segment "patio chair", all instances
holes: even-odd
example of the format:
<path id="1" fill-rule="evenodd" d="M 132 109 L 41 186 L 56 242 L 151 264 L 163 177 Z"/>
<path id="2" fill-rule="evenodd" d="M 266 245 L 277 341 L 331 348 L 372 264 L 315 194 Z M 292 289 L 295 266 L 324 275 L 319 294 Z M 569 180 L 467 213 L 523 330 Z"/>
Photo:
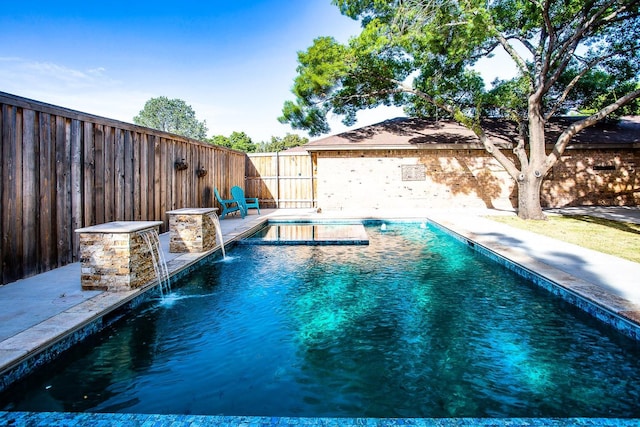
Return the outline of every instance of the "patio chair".
<path id="1" fill-rule="evenodd" d="M 223 219 L 227 214 L 231 213 L 239 211 L 243 219 L 245 215 L 243 209 L 240 204 L 234 199 L 223 199 L 220 195 L 217 189 L 214 186 L 214 193 L 216 198 L 222 207 L 222 211 L 220 215 L 220 219 Z"/>
<path id="2" fill-rule="evenodd" d="M 256 208 L 260 216 L 260 211 L 258 198 L 249 198 L 245 197 L 243 189 L 237 186 L 233 186 L 231 189 L 231 194 L 234 201 L 237 201 L 241 208 L 241 214 L 243 218 L 248 214 L 248 208 Z"/>

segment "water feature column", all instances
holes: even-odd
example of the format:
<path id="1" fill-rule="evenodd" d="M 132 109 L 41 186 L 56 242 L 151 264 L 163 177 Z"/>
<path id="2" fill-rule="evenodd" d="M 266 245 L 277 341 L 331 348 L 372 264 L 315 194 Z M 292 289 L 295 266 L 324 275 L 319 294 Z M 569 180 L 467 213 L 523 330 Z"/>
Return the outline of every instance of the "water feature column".
<path id="1" fill-rule="evenodd" d="M 101 224 L 75 230 L 79 235 L 80 244 L 81 284 L 83 290 L 127 291 L 138 288 L 156 279 L 156 275 L 152 258 L 149 252 L 148 246 L 139 232 L 151 229 L 158 229 L 162 221 L 121 221 Z"/>
<path id="2" fill-rule="evenodd" d="M 216 226 L 212 217 L 219 208 L 184 208 L 167 212 L 169 219 L 170 236 L 169 251 L 173 253 L 187 253 L 204 252 L 213 249 L 216 244 Z"/>

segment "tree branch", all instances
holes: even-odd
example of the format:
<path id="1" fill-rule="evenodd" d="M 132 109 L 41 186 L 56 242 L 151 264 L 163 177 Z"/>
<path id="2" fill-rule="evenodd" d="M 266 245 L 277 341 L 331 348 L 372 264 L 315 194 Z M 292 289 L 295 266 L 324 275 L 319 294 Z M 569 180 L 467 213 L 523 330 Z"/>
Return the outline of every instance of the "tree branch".
<path id="1" fill-rule="evenodd" d="M 548 0 L 546 0 L 542 8 L 543 12 L 542 12 L 544 24 L 544 28 L 549 40 L 547 45 L 545 58 L 543 63 L 541 67 L 540 75 L 544 77 L 547 73 L 550 67 L 552 55 L 553 50 L 557 41 L 557 35 L 549 14 L 549 4 Z M 546 38 L 541 36 L 541 43 L 545 43 L 542 41 Z"/>
<path id="2" fill-rule="evenodd" d="M 517 156 L 521 166 L 521 171 L 527 168 L 529 164 L 528 156 L 527 156 L 525 148 L 525 144 L 526 126 L 521 120 L 517 120 L 518 126 L 518 142 L 517 146 L 513 150 L 514 154 Z"/>
<path id="3" fill-rule="evenodd" d="M 616 56 L 627 51 L 620 51 L 622 52 L 615 51 L 607 55 L 593 59 L 592 61 L 586 63 L 584 69 L 577 74 L 565 88 L 562 95 L 555 103 L 549 112 L 545 116 L 545 120 L 547 120 L 553 116 L 564 101 L 568 95 L 582 77 L 592 69 L 599 63 Z M 627 50 L 632 52 L 632 49 Z"/>
<path id="4" fill-rule="evenodd" d="M 535 48 L 531 43 L 530 41 L 518 35 L 513 35 L 506 37 L 507 40 L 514 39 L 519 41 L 522 45 L 526 47 L 529 52 L 533 55 L 535 55 Z"/>
<path id="5" fill-rule="evenodd" d="M 545 93 L 556 83 L 566 68 L 580 41 L 587 33 L 592 32 L 607 22 L 603 20 L 598 22 L 597 19 L 605 13 L 610 7 L 616 3 L 616 0 L 611 0 L 604 4 L 590 17 L 583 16 L 578 25 L 570 37 L 568 37 L 560 47 L 556 56 L 564 59 L 549 77 L 543 87 L 540 87 L 540 93 Z M 612 19 L 627 9 L 624 5 L 609 14 L 607 19 Z M 549 68 L 551 65 L 551 56 L 549 56 Z M 548 54 L 551 55 L 551 49 Z"/>
<path id="6" fill-rule="evenodd" d="M 436 107 L 448 112 L 452 115 L 455 121 L 468 128 L 478 137 L 485 148 L 505 169 L 513 178 L 514 180 L 518 180 L 520 172 L 515 165 L 491 140 L 487 135 L 484 130 L 479 124 L 463 114 L 458 108 L 445 103 L 439 102 L 427 94 L 417 89 L 408 86 L 401 81 L 393 80 L 401 91 L 415 95 L 430 103 Z"/>
<path id="7" fill-rule="evenodd" d="M 491 54 L 491 53 L 496 47 L 501 46 L 499 42 L 496 41 L 479 50 L 476 54 L 471 56 L 471 60 L 474 61 L 487 56 Z"/>
<path id="8" fill-rule="evenodd" d="M 598 21 L 594 21 L 594 28 L 597 28 L 603 25 L 608 25 L 612 23 L 617 21 L 620 16 L 625 10 L 629 10 L 629 6 L 639 3 L 639 0 L 637 0 L 622 6 L 610 14 L 604 17 Z M 634 14 L 631 16 L 636 16 L 639 14 Z M 604 13 L 604 9 L 602 12 Z M 621 19 L 627 19 L 626 18 Z"/>
<path id="9" fill-rule="evenodd" d="M 523 58 L 518 54 L 505 36 L 497 30 L 493 23 L 490 24 L 492 30 L 494 31 L 495 35 L 499 42 L 512 59 L 513 59 L 523 76 L 529 75 L 528 71 L 529 71 Z"/>
<path id="10" fill-rule="evenodd" d="M 616 4 L 617 0 L 612 0 L 607 3 L 602 5 L 588 20 L 587 17 L 583 17 L 582 21 L 576 30 L 572 32 L 571 37 L 567 38 L 559 54 L 564 56 L 568 51 L 576 49 L 570 47 L 575 45 L 584 37 L 585 33 L 590 32 L 592 33 L 599 28 L 605 25 L 609 25 L 619 19 L 624 20 L 629 18 L 629 16 L 621 16 L 625 11 L 629 11 L 631 6 L 640 3 L 640 0 L 636 0 L 620 7 L 601 19 L 597 19 L 605 14 L 609 8 Z M 630 17 L 638 16 L 638 14 L 634 14 Z"/>
<path id="11" fill-rule="evenodd" d="M 594 114 L 569 126 L 558 138 L 551 153 L 546 157 L 544 164 L 544 172 L 545 174 L 561 156 L 564 152 L 572 137 L 576 135 L 580 131 L 595 124 L 614 111 L 635 99 L 640 97 L 640 88 L 624 96 L 613 103 L 603 108 Z"/>

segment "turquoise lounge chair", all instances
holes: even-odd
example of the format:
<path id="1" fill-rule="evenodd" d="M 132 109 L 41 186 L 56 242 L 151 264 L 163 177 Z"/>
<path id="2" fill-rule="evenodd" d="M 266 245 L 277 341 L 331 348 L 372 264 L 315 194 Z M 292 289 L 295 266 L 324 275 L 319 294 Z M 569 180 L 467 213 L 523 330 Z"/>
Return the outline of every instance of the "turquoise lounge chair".
<path id="1" fill-rule="evenodd" d="M 240 204 L 234 199 L 222 199 L 217 189 L 218 188 L 214 188 L 214 193 L 216 198 L 222 207 L 222 211 L 220 215 L 220 219 L 223 219 L 227 214 L 232 213 L 237 211 L 241 213 L 242 218 L 244 218 L 246 210 L 243 211 L 243 209 Z"/>
<path id="2" fill-rule="evenodd" d="M 249 198 L 245 197 L 243 189 L 237 186 L 233 186 L 231 189 L 231 193 L 233 200 L 237 202 L 240 207 L 242 217 L 248 214 L 248 208 L 256 208 L 260 216 L 260 211 L 258 198 Z"/>

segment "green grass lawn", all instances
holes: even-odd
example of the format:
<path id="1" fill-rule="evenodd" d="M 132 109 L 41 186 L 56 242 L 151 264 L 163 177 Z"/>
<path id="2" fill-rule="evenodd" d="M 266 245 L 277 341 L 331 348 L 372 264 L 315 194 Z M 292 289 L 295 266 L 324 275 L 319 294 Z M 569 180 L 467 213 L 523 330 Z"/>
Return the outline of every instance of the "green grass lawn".
<path id="1" fill-rule="evenodd" d="M 527 221 L 514 217 L 488 217 L 489 219 L 519 228 L 598 251 L 640 263 L 640 225 L 615 221 L 584 215 L 561 216 L 557 215 L 549 215 L 546 221 Z"/>

